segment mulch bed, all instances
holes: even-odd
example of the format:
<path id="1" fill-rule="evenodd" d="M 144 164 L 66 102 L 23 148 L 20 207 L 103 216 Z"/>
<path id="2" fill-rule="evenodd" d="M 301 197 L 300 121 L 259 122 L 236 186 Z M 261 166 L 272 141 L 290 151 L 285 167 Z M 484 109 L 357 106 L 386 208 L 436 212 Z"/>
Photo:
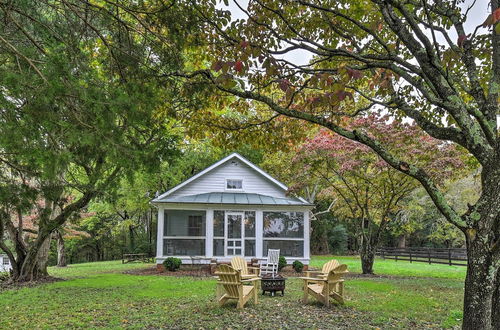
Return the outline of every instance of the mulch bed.
<path id="1" fill-rule="evenodd" d="M 123 272 L 124 274 L 137 275 L 153 275 L 162 276 L 185 277 L 198 277 L 202 278 L 213 277 L 214 275 L 209 273 L 208 269 L 193 269 L 189 266 L 183 265 L 181 269 L 174 272 L 168 271 L 159 271 L 156 267 L 152 267 L 137 269 L 130 270 Z M 405 276 L 384 275 L 370 274 L 348 273 L 344 276 L 351 278 L 368 279 L 413 279 L 417 278 L 421 279 L 423 277 Z M 278 273 L 284 277 L 300 277 L 307 276 L 305 272 L 298 273 L 294 271 L 291 267 L 286 267 Z"/>
<path id="2" fill-rule="evenodd" d="M 160 271 L 155 267 L 147 267 L 149 268 L 136 269 L 130 270 L 123 272 L 124 274 L 139 275 L 158 275 L 165 276 L 184 277 L 182 276 L 191 277 L 209 277 L 214 276 L 206 270 L 188 269 L 181 269 L 174 272 L 168 271 Z"/>
<path id="3" fill-rule="evenodd" d="M 5 281 L 0 281 L 0 291 L 6 290 L 19 289 L 28 287 L 29 288 L 39 286 L 45 284 L 57 282 L 62 281 L 64 281 L 64 279 L 48 276 L 35 281 L 21 282 L 13 282 L 9 280 Z"/>
<path id="4" fill-rule="evenodd" d="M 124 272 L 125 274 L 140 275 L 152 275 L 171 276 L 180 277 L 184 276 L 195 277 L 211 277 L 215 275 L 209 273 L 207 268 L 203 269 L 192 268 L 188 266 L 182 266 L 181 269 L 174 272 L 168 271 L 160 271 L 155 267 L 150 267 L 146 268 L 129 270 Z M 295 272 L 291 267 L 286 267 L 278 273 L 284 277 L 296 277 L 305 276 L 305 272 L 299 273 Z"/>

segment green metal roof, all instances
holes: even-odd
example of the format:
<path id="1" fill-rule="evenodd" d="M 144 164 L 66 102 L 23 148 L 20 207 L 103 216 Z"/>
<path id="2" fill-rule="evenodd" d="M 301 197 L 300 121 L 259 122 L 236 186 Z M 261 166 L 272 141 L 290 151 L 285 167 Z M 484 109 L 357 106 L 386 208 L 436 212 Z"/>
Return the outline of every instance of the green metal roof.
<path id="1" fill-rule="evenodd" d="M 312 206 L 312 204 L 302 201 L 300 199 L 292 197 L 280 198 L 263 195 L 252 193 L 237 193 L 215 192 L 207 193 L 171 198 L 167 196 L 161 199 L 156 199 L 152 202 L 163 203 L 179 203 L 212 204 L 231 204 L 254 205 L 289 205 L 308 206 Z"/>

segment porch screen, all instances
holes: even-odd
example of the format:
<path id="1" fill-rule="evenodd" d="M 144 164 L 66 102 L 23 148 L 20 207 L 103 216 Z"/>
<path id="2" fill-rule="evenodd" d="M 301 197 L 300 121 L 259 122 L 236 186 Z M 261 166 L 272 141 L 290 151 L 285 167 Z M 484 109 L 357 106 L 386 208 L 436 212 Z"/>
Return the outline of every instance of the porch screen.
<path id="1" fill-rule="evenodd" d="M 263 212 L 264 226 L 264 237 L 267 238 L 273 237 L 280 238 L 304 238 L 304 216 L 303 212 Z"/>
<path id="2" fill-rule="evenodd" d="M 164 251 L 164 256 L 205 256 L 205 239 L 164 239 L 163 249 Z"/>
<path id="3" fill-rule="evenodd" d="M 304 212 L 283 212 L 271 211 L 269 212 L 263 212 L 263 253 L 266 257 L 268 249 L 280 249 L 280 254 L 287 257 L 304 257 Z"/>
<path id="4" fill-rule="evenodd" d="M 164 236 L 169 237 L 196 237 L 205 236 L 205 229 L 206 211 L 195 211 L 173 210 L 165 210 L 164 217 Z"/>
<path id="5" fill-rule="evenodd" d="M 213 256 L 224 256 L 224 242 L 225 216 L 225 212 L 221 210 L 214 210 L 213 227 L 214 236 L 213 245 Z"/>
<path id="6" fill-rule="evenodd" d="M 256 256 L 255 245 L 255 241 L 256 233 L 255 235 L 256 225 L 256 211 L 245 211 L 244 216 L 244 229 L 245 241 L 244 256 L 251 257 Z"/>
<path id="7" fill-rule="evenodd" d="M 164 214 L 163 249 L 163 256 L 205 256 L 205 239 L 206 217 L 206 211 L 171 210 L 165 210 Z"/>
<path id="8" fill-rule="evenodd" d="M 263 253 L 265 257 L 267 257 L 268 249 L 280 249 L 280 255 L 287 257 L 304 257 L 304 242 L 301 240 L 263 240 Z"/>

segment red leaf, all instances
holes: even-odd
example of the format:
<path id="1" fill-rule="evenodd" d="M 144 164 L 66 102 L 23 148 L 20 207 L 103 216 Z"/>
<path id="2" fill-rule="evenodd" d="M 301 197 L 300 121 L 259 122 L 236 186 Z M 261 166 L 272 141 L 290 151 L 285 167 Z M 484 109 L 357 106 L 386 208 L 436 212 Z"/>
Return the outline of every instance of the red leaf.
<path id="1" fill-rule="evenodd" d="M 357 79 L 361 78 L 362 74 L 362 72 L 358 70 L 349 68 L 345 68 L 347 69 L 347 73 L 351 79 Z"/>
<path id="2" fill-rule="evenodd" d="M 212 70 L 216 71 L 214 72 L 219 72 L 222 67 L 224 64 L 225 63 L 221 61 L 217 61 L 217 62 L 212 63 Z"/>
<path id="3" fill-rule="evenodd" d="M 353 101 L 354 100 L 353 96 L 351 92 L 347 92 L 343 90 L 336 92 L 335 94 L 339 101 L 343 101 L 346 97 L 350 97 Z"/>
<path id="4" fill-rule="evenodd" d="M 281 81 L 280 79 L 279 85 L 280 89 L 285 92 L 289 89 L 290 85 L 290 82 L 286 79 L 282 79 Z"/>
<path id="5" fill-rule="evenodd" d="M 482 26 L 484 27 L 491 26 L 498 22 L 500 19 L 500 8 L 497 8 L 493 13 L 489 15 L 483 23 Z"/>
<path id="6" fill-rule="evenodd" d="M 459 47 L 463 47 L 464 42 L 467 40 L 468 36 L 466 35 L 459 35 L 458 39 L 457 44 Z"/>
<path id="7" fill-rule="evenodd" d="M 242 72 L 243 68 L 243 62 L 241 61 L 237 61 L 234 65 L 235 70 L 240 73 Z"/>
<path id="8" fill-rule="evenodd" d="M 249 42 L 244 40 L 242 42 L 241 40 L 240 46 L 243 50 L 244 49 L 248 46 Z"/>
<path id="9" fill-rule="evenodd" d="M 492 13 L 493 17 L 493 24 L 497 23 L 500 19 L 500 8 L 497 9 Z"/>

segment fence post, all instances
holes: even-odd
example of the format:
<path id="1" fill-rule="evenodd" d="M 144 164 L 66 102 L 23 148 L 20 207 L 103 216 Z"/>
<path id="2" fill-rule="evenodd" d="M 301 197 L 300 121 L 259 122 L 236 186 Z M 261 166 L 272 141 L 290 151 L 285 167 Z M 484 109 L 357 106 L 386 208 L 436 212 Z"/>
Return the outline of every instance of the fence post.
<path id="1" fill-rule="evenodd" d="M 448 253 L 449 265 L 451 266 L 452 265 L 451 254 L 451 249 L 448 249 Z"/>
<path id="2" fill-rule="evenodd" d="M 412 254 L 410 249 L 409 251 L 410 263 L 412 263 Z"/>
<path id="3" fill-rule="evenodd" d="M 385 250 L 383 247 L 381 250 L 382 254 L 382 257 L 385 261 Z"/>
<path id="4" fill-rule="evenodd" d="M 428 263 L 431 264 L 431 257 L 430 248 L 426 248 L 428 249 Z"/>

